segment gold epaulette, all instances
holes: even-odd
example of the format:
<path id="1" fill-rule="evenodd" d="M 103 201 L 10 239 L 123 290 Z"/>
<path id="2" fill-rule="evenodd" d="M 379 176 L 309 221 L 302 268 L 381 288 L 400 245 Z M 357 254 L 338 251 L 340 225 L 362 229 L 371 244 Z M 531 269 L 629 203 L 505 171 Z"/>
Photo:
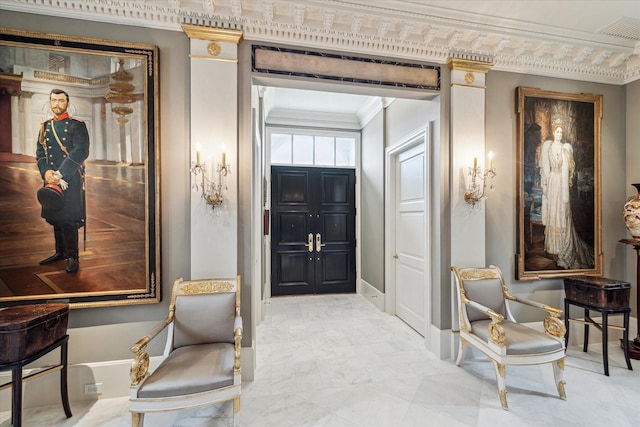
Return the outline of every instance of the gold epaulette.
<path id="1" fill-rule="evenodd" d="M 70 119 L 80 122 L 84 123 L 85 122 L 81 119 L 70 116 L 69 117 Z"/>

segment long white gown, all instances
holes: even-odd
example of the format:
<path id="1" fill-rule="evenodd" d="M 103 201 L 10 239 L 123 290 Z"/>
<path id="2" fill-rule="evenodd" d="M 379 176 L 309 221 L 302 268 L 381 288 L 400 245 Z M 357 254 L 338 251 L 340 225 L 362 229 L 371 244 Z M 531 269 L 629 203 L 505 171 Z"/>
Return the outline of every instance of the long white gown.
<path id="1" fill-rule="evenodd" d="M 541 153 L 541 182 L 543 190 L 542 207 L 541 211 L 543 225 L 545 225 L 545 251 L 550 254 L 558 255 L 556 262 L 559 268 L 568 269 L 574 269 L 593 268 L 594 264 L 593 250 L 578 236 L 573 225 L 570 201 L 570 185 L 573 173 L 573 149 L 569 143 L 547 140 L 543 145 Z"/>

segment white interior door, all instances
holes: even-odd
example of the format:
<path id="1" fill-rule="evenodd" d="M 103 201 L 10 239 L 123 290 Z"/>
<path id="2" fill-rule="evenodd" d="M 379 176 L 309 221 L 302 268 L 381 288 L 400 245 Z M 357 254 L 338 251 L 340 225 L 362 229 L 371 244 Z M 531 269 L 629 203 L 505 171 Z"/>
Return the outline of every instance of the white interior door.
<path id="1" fill-rule="evenodd" d="M 426 313 L 427 302 L 426 297 L 426 212 L 425 145 L 422 143 L 396 155 L 397 163 L 395 169 L 396 173 L 395 218 L 395 287 L 396 291 L 395 304 L 396 315 L 425 337 L 427 324 Z"/>

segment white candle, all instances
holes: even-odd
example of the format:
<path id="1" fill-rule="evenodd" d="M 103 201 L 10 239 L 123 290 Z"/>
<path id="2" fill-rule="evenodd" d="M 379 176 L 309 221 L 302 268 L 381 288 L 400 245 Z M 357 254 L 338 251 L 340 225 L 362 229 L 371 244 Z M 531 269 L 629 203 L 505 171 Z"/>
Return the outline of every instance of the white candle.
<path id="1" fill-rule="evenodd" d="M 199 165 L 200 165 L 200 152 L 198 149 L 196 152 L 196 164 Z"/>
<path id="2" fill-rule="evenodd" d="M 493 159 L 494 155 L 492 151 L 489 151 L 488 155 L 490 162 L 490 170 L 493 170 Z"/>
<path id="3" fill-rule="evenodd" d="M 473 168 L 474 172 L 476 171 L 477 167 L 477 157 L 474 157 L 474 163 Z"/>

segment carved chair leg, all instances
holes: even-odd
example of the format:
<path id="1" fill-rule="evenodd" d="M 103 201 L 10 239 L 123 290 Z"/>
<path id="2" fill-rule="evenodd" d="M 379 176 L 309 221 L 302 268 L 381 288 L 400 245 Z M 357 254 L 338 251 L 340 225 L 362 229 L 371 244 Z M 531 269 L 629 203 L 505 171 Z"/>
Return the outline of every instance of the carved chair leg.
<path id="1" fill-rule="evenodd" d="M 234 398 L 233 403 L 233 423 L 234 427 L 239 427 L 239 419 L 240 413 L 239 415 L 240 409 L 240 398 L 239 396 Z"/>
<path id="2" fill-rule="evenodd" d="M 467 343 L 465 339 L 461 337 L 459 337 L 459 343 L 458 356 L 455 363 L 457 366 L 461 366 L 460 365 L 464 359 L 465 354 L 467 346 Z"/>
<path id="3" fill-rule="evenodd" d="M 501 405 L 503 409 L 508 410 L 506 384 L 505 380 L 506 374 L 506 366 L 495 361 L 491 360 L 495 370 L 497 383 Z"/>
<path id="4" fill-rule="evenodd" d="M 559 395 L 561 399 L 566 400 L 566 396 L 565 387 L 566 381 L 564 381 L 564 373 L 565 359 L 563 358 L 552 363 L 553 371 L 556 384 Z"/>
<path id="5" fill-rule="evenodd" d="M 142 413 L 132 412 L 132 427 L 142 427 L 144 422 L 144 413 Z"/>

